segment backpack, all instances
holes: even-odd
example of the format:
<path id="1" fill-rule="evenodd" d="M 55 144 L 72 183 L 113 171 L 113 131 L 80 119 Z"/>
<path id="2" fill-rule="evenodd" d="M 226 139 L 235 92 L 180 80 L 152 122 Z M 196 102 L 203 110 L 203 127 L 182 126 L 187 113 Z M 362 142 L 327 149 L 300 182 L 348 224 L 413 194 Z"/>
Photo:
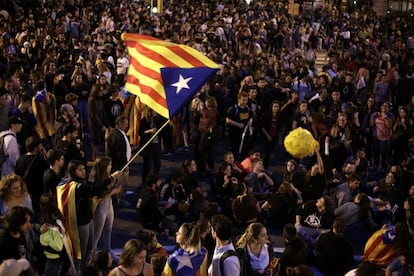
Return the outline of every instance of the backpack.
<path id="1" fill-rule="evenodd" d="M 229 275 L 225 275 L 224 272 L 224 262 L 227 257 L 233 256 L 237 256 L 239 260 L 240 266 L 240 276 L 244 276 L 263 275 L 263 274 L 254 273 L 251 269 L 249 257 L 247 251 L 247 249 L 243 248 L 237 248 L 234 250 L 229 250 L 223 253 L 223 254 L 220 259 L 220 269 L 221 275 L 226 276 L 231 276 Z M 274 258 L 273 249 L 273 248 L 270 244 L 268 248 L 269 258 L 269 262 L 270 260 L 269 266 L 271 267 L 272 271 L 275 271 L 278 267 L 278 259 Z M 239 276 L 237 275 L 230 275 L 233 276 Z M 267 276 L 266 272 L 265 273 Z"/>
<path id="2" fill-rule="evenodd" d="M 220 271 L 222 276 L 231 276 L 229 275 L 225 275 L 224 272 L 224 261 L 229 257 L 233 256 L 237 256 L 239 260 L 240 265 L 240 276 L 244 276 L 248 276 L 247 269 L 247 261 L 245 257 L 244 250 L 241 248 L 237 248 L 234 250 L 228 250 L 225 252 L 223 254 L 220 258 Z M 239 276 L 239 275 L 230 275 L 233 276 Z"/>
<path id="3" fill-rule="evenodd" d="M 4 138 L 7 136 L 11 135 L 15 137 L 16 136 L 12 133 L 8 133 L 1 136 L 0 137 L 0 165 L 1 165 L 5 162 L 8 157 L 8 154 L 4 151 L 5 145 Z"/>
<path id="4" fill-rule="evenodd" d="M 227 113 L 232 109 L 230 108 L 234 108 L 235 110 L 235 117 L 238 117 L 239 113 L 239 110 L 237 102 L 236 104 L 235 104 L 232 106 L 228 108 Z M 246 105 L 247 108 L 250 113 L 250 107 Z"/>

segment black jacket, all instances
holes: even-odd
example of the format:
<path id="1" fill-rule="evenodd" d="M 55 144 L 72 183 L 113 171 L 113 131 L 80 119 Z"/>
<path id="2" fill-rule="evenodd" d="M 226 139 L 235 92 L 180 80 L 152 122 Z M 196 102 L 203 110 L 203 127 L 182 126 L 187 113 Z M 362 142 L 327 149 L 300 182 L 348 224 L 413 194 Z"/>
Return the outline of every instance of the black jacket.
<path id="1" fill-rule="evenodd" d="M 289 267 L 294 267 L 301 264 L 305 264 L 306 262 L 307 251 L 306 247 L 304 243 L 301 239 L 297 238 L 291 242 L 286 243 L 286 247 L 284 252 L 280 259 L 279 264 L 280 262 L 280 274 L 281 276 L 286 275 L 286 268 Z"/>
<path id="2" fill-rule="evenodd" d="M 109 134 L 108 141 L 109 155 L 112 159 L 112 171 L 114 171 L 121 170 L 128 160 L 127 159 L 126 153 L 127 149 L 127 145 L 124 137 L 120 130 L 117 128 L 112 128 Z"/>

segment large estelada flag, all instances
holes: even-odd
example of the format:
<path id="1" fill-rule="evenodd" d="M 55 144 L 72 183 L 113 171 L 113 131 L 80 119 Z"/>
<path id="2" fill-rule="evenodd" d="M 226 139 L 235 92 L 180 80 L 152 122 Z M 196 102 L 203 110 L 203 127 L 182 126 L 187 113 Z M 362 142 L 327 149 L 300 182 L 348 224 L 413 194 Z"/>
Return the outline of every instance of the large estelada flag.
<path id="1" fill-rule="evenodd" d="M 181 109 L 211 76 L 215 74 L 219 68 L 219 65 L 209 59 L 200 52 L 190 46 L 177 44 L 165 41 L 152 37 L 143 35 L 124 33 L 122 37 L 127 47 L 130 58 L 126 87 L 127 91 L 138 96 L 143 104 L 147 105 L 162 116 L 169 119 L 181 110 Z"/>

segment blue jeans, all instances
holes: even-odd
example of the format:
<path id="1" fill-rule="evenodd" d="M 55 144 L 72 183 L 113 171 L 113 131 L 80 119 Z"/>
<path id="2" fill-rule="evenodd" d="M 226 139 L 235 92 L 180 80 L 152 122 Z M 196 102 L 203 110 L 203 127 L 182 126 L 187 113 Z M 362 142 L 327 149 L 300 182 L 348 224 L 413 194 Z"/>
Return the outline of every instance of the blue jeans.
<path id="1" fill-rule="evenodd" d="M 308 244 L 312 246 L 313 247 L 316 243 L 319 237 L 325 229 L 319 228 L 306 227 L 304 226 L 298 225 L 300 226 L 296 226 L 297 233 L 298 237 L 299 237 Z"/>
<path id="2" fill-rule="evenodd" d="M 59 259 L 47 259 L 45 266 L 44 273 L 44 275 L 56 276 L 60 275 L 60 273 L 62 265 L 62 261 L 59 257 Z"/>
<path id="3" fill-rule="evenodd" d="M 102 239 L 103 247 L 101 248 L 109 250 L 111 249 L 111 235 L 114 219 L 114 211 L 111 197 L 106 197 L 99 203 L 95 211 L 93 220 L 94 224 L 94 233 L 92 245 L 92 249 L 95 250 L 97 247 L 100 238 Z"/>
<path id="4" fill-rule="evenodd" d="M 381 164 L 382 168 L 386 170 L 387 168 L 389 156 L 390 149 L 390 145 L 391 145 L 390 141 L 381 141 L 374 137 L 373 142 L 373 149 L 372 151 L 374 159 L 374 164 L 375 166 L 379 166 L 380 158 L 381 156 Z"/>
<path id="5" fill-rule="evenodd" d="M 93 221 L 88 222 L 90 223 L 84 225 L 78 226 L 78 230 L 79 234 L 81 251 L 81 262 L 80 269 L 83 269 L 87 264 L 89 260 L 90 254 L 92 248 L 92 244 L 94 231 L 94 226 Z"/>

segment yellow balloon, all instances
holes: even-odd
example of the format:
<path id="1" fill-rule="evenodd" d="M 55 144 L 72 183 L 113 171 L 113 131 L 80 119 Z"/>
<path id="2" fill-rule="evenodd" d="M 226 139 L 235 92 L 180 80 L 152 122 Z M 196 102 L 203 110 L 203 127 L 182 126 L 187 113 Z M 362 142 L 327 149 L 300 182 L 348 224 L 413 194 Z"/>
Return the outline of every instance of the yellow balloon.
<path id="1" fill-rule="evenodd" d="M 300 127 L 291 131 L 286 137 L 284 141 L 285 150 L 290 153 L 293 157 L 301 159 L 313 154 L 318 143 L 313 137 L 311 133 L 307 130 Z"/>

